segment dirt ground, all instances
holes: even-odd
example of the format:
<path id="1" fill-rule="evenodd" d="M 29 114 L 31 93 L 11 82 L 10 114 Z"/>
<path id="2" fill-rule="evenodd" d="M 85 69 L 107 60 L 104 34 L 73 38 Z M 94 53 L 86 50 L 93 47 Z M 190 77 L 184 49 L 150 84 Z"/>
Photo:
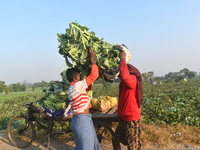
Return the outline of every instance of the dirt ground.
<path id="1" fill-rule="evenodd" d="M 45 147 L 45 142 L 38 142 L 37 143 L 37 138 L 36 141 L 32 142 L 32 144 L 26 148 L 22 149 L 25 150 L 73 150 L 75 146 L 75 144 L 74 140 L 71 140 L 63 143 L 59 142 L 56 141 L 58 140 L 51 139 L 50 144 L 50 145 Z M 144 148 L 143 146 L 142 150 L 200 150 L 200 147 L 194 146 L 195 147 L 190 147 L 186 148 L 186 147 L 182 145 L 175 144 L 173 145 L 172 145 L 167 148 L 157 148 L 152 146 L 146 147 Z M 0 150 L 21 150 L 12 145 L 9 140 L 7 134 L 3 133 L 0 133 Z M 113 150 L 112 145 L 110 144 L 101 144 L 101 149 L 104 150 Z M 121 145 L 122 150 L 127 150 L 127 147 L 123 145 Z M 43 141 L 46 139 L 46 144 L 47 142 L 47 137 L 43 137 Z"/>

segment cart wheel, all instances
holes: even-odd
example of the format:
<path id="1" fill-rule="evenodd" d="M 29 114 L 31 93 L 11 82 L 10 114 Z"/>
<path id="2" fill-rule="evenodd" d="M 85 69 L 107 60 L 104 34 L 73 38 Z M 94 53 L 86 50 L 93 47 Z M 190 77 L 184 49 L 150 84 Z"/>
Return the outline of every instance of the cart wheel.
<path id="1" fill-rule="evenodd" d="M 34 127 L 32 123 L 33 122 L 28 121 L 28 117 L 23 116 L 19 115 L 21 116 L 16 116 L 11 119 L 8 125 L 7 130 L 9 139 L 13 145 L 20 148 L 24 148 L 30 145 L 35 138 L 35 132 Z"/>
<path id="2" fill-rule="evenodd" d="M 110 127 L 106 124 L 102 122 L 96 121 L 94 121 L 94 125 L 97 136 L 98 137 L 99 143 L 108 144 L 112 143 L 112 138 L 114 134 L 114 132 L 111 127 Z"/>

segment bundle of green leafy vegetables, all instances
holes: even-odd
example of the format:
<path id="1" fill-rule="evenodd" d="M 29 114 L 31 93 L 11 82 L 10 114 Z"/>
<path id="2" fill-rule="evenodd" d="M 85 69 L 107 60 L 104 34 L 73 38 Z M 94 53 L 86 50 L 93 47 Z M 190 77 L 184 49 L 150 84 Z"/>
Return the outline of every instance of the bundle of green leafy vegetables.
<path id="1" fill-rule="evenodd" d="M 46 107 L 54 111 L 57 110 L 62 109 L 67 107 L 68 101 L 67 90 L 68 92 L 69 83 L 66 76 L 66 72 L 68 68 L 75 67 L 81 70 L 81 74 L 83 78 L 90 74 L 91 66 L 88 54 L 88 50 L 91 49 L 96 53 L 96 62 L 99 67 L 99 78 L 101 78 L 105 88 L 109 89 L 111 85 L 105 81 L 102 73 L 108 69 L 118 70 L 118 65 L 117 63 L 119 59 L 118 58 L 120 50 L 108 43 L 97 37 L 93 31 L 90 32 L 86 26 L 79 25 L 76 21 L 69 24 L 70 28 L 67 28 L 65 34 L 57 34 L 58 38 L 59 46 L 59 53 L 64 56 L 66 63 L 67 67 L 64 71 L 60 73 L 63 81 L 51 81 L 46 88 L 44 97 L 40 101 L 40 105 L 44 103 Z M 89 91 L 88 94 L 92 100 L 92 91 Z"/>
<path id="2" fill-rule="evenodd" d="M 61 76 L 63 79 L 63 81 L 50 81 L 45 89 L 42 91 L 45 92 L 44 96 L 39 100 L 38 104 L 40 107 L 44 104 L 45 106 L 53 111 L 54 111 L 67 108 L 68 104 L 68 99 L 69 101 L 68 94 L 67 96 L 69 86 L 69 82 L 67 81 L 66 74 L 67 69 L 65 69 L 62 73 L 61 71 Z M 92 98 L 93 91 L 88 91 L 87 93 L 90 98 L 91 100 Z"/>
<path id="3" fill-rule="evenodd" d="M 59 53 L 64 56 L 64 57 L 66 61 L 66 65 L 69 67 L 75 67 L 80 69 L 81 71 L 82 76 L 85 77 L 89 74 L 90 74 L 90 69 L 91 67 L 89 58 L 88 54 L 88 50 L 91 49 L 96 53 L 96 60 L 97 64 L 99 67 L 99 76 L 102 80 L 103 78 L 103 72 L 109 68 L 112 68 L 117 70 L 118 66 L 117 61 L 118 63 L 118 58 L 120 51 L 121 50 L 117 49 L 112 45 L 104 41 L 103 40 L 102 38 L 98 38 L 93 31 L 90 32 L 88 28 L 85 26 L 81 25 L 76 22 L 72 22 L 68 25 L 71 27 L 66 29 L 66 33 L 62 34 L 57 33 L 59 45 L 58 47 L 59 49 Z"/>
<path id="4" fill-rule="evenodd" d="M 68 97 L 67 93 L 69 85 L 69 83 L 65 81 L 50 81 L 46 88 L 43 92 L 45 92 L 45 93 L 44 97 L 39 100 L 39 104 L 42 105 L 44 103 L 46 107 L 52 110 L 53 111 L 60 110 L 58 109 L 63 109 L 67 108 L 68 102 Z"/>

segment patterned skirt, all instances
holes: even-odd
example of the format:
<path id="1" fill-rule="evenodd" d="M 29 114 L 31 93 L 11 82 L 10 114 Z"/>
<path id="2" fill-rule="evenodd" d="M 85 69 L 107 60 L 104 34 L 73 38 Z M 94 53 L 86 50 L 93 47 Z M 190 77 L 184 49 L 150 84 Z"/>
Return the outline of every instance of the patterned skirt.
<path id="1" fill-rule="evenodd" d="M 141 120 L 139 119 L 140 120 L 130 121 L 126 121 L 120 120 L 115 132 L 113 139 L 113 142 L 118 142 L 128 146 L 128 150 L 141 150 L 141 137 L 140 139 L 141 133 Z"/>

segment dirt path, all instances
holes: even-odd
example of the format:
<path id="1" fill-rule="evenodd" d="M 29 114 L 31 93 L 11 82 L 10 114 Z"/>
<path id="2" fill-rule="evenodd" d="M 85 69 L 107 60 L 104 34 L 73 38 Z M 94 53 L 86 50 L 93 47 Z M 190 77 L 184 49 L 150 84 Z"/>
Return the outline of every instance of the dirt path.
<path id="1" fill-rule="evenodd" d="M 51 141 L 50 146 L 44 147 L 45 143 L 48 143 L 46 142 L 42 143 L 42 144 L 36 141 L 32 142 L 32 144 L 26 148 L 23 148 L 23 150 L 73 150 L 75 146 L 75 142 L 74 141 L 70 141 L 65 143 L 59 143 L 55 141 L 57 140 L 51 139 Z M 14 146 L 12 144 L 9 140 L 7 134 L 3 133 L 0 133 L 0 150 L 22 150 L 19 148 L 17 148 Z M 112 150 L 112 145 L 108 145 L 102 144 L 101 146 L 102 150 Z M 47 137 L 43 137 L 45 141 L 47 141 Z M 127 150 L 125 149 L 123 148 L 123 150 Z"/>
<path id="2" fill-rule="evenodd" d="M 70 141 L 65 143 L 59 143 L 54 140 L 51 140 L 51 146 L 44 147 L 43 144 L 34 141 L 31 145 L 26 148 L 22 149 L 25 150 L 73 150 L 75 146 L 75 145 L 74 141 Z M 8 138 L 7 134 L 1 133 L 0 134 L 0 150 L 22 150 L 19 148 L 17 148 L 11 144 Z M 187 148 L 183 146 L 175 144 L 168 148 L 163 148 L 162 150 L 200 150 L 200 147 L 191 147 Z M 104 150 L 113 150 L 112 145 L 101 144 L 101 149 Z M 142 150 L 161 150 L 160 148 L 153 147 L 150 147 L 146 148 L 142 148 Z M 123 144 L 122 146 L 122 150 L 127 150 L 127 149 Z"/>
<path id="3" fill-rule="evenodd" d="M 51 142 L 50 146 L 45 147 L 42 145 L 45 145 L 34 141 L 31 145 L 26 148 L 22 149 L 25 150 L 73 150 L 75 146 L 75 145 L 73 141 L 68 142 L 64 144 L 59 143 L 55 142 L 57 141 L 51 140 Z M 19 148 L 17 148 L 11 144 L 6 135 L 2 135 L 1 133 L 0 138 L 0 150 L 22 150 Z M 112 147 L 108 145 L 102 145 L 101 144 L 102 150 L 112 150 Z"/>

